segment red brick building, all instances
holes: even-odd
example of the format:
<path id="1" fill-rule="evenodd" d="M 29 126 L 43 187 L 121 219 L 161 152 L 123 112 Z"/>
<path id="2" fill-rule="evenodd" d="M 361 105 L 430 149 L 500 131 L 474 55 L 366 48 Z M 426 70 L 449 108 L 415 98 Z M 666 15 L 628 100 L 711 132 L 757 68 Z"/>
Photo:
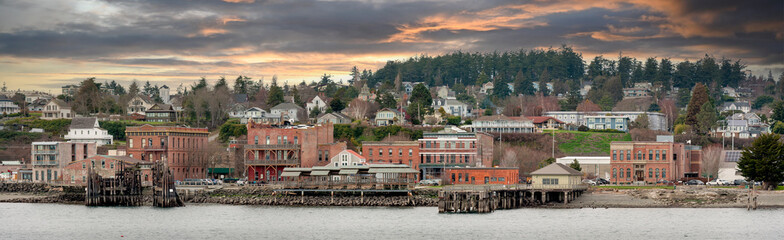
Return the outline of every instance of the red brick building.
<path id="1" fill-rule="evenodd" d="M 419 148 L 419 143 L 416 141 L 366 141 L 362 143 L 361 155 L 367 159 L 367 164 L 406 164 L 414 169 L 419 170 L 420 159 Z"/>
<path id="2" fill-rule="evenodd" d="M 346 142 L 335 142 L 333 136 L 333 127 L 331 123 L 313 126 L 278 126 L 256 123 L 249 121 L 247 125 L 247 143 L 244 147 L 245 164 L 247 168 L 248 181 L 263 181 L 276 180 L 285 167 L 298 167 L 309 168 L 315 166 L 324 166 L 330 163 L 330 159 L 346 148 Z"/>
<path id="3" fill-rule="evenodd" d="M 625 184 L 637 182 L 651 183 L 655 183 L 660 180 L 674 181 L 686 177 L 699 175 L 702 158 L 702 151 L 699 146 L 686 145 L 681 143 L 663 142 L 611 142 L 611 160 L 612 176 L 610 180 L 613 183 Z"/>
<path id="4" fill-rule="evenodd" d="M 483 184 L 517 184 L 519 181 L 519 168 L 447 168 L 446 170 L 447 176 L 450 176 L 449 181 L 452 184 L 474 184 L 478 185 Z"/>
<path id="5" fill-rule="evenodd" d="M 172 172 L 176 180 L 183 180 L 187 178 L 203 178 L 206 176 L 205 167 L 209 157 L 204 150 L 207 143 L 207 138 L 209 133 L 206 128 L 195 128 L 168 126 L 158 126 L 145 125 L 138 127 L 126 127 L 127 147 L 126 152 L 127 156 L 141 161 L 147 161 L 151 162 L 166 161 L 170 171 Z"/>
<path id="6" fill-rule="evenodd" d="M 470 166 L 483 167 L 492 164 L 493 152 L 493 136 L 486 133 L 479 132 L 475 133 L 463 132 L 441 132 L 437 133 L 424 133 L 423 138 L 418 140 L 419 146 L 420 163 L 418 167 L 421 171 L 421 175 L 423 179 L 443 178 L 443 167 L 449 167 Z"/>
<path id="7" fill-rule="evenodd" d="M 119 156 L 97 155 L 92 157 L 78 161 L 72 162 L 63 168 L 63 178 L 65 183 L 85 185 L 90 168 L 102 177 L 114 176 L 120 165 L 122 164 L 126 167 L 133 167 L 137 164 L 139 164 L 141 173 L 141 179 L 144 185 L 151 185 L 152 178 L 151 171 L 152 162 L 142 161 L 126 156 Z"/>

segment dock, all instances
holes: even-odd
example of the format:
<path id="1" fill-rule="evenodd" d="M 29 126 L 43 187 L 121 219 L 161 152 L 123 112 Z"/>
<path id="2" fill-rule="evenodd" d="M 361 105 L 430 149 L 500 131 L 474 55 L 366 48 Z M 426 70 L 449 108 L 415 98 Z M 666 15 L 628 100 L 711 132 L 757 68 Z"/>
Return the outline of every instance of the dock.
<path id="1" fill-rule="evenodd" d="M 585 184 L 567 185 L 548 185 L 514 184 L 512 185 L 454 185 L 444 186 L 443 190 L 438 193 L 439 202 L 438 207 L 439 213 L 489 213 L 499 209 L 512 209 L 537 206 L 555 202 L 566 204 L 580 196 L 589 187 Z"/>

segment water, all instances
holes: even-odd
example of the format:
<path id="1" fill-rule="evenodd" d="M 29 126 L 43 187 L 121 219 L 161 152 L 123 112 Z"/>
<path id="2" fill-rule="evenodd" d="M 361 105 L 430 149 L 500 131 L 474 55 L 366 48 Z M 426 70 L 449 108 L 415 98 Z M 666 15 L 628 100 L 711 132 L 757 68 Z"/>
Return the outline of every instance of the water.
<path id="1" fill-rule="evenodd" d="M 77 205 L 0 203 L 0 239 L 121 239 L 225 239 L 524 239 L 631 239 L 643 237 L 647 239 L 781 239 L 784 234 L 784 209 L 767 209 L 752 211 L 741 209 L 692 209 L 688 208 L 618 209 L 527 209 L 501 210 L 488 214 L 438 214 L 435 207 L 400 208 L 231 206 L 227 205 L 190 205 L 184 208 L 164 209 L 148 207 L 88 207 Z"/>

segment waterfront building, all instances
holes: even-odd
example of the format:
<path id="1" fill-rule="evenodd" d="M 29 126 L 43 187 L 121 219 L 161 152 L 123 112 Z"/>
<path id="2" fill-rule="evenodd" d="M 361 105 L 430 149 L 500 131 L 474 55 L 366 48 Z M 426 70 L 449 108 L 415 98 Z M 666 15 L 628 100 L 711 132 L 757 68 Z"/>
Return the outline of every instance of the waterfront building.
<path id="1" fill-rule="evenodd" d="M 731 182 L 735 180 L 741 180 L 745 179 L 742 175 L 740 171 L 737 166 L 737 162 L 739 161 L 741 156 L 742 150 L 723 150 L 720 156 L 719 168 L 718 173 L 718 179 L 729 181 Z"/>
<path id="2" fill-rule="evenodd" d="M 701 147 L 666 141 L 656 142 L 620 142 L 616 141 L 611 143 L 611 158 L 612 176 L 610 181 L 614 183 L 624 184 L 639 183 L 655 183 L 660 180 L 674 181 L 686 177 L 698 177 L 700 174 L 700 169 L 702 157 L 702 152 Z"/>
<path id="3" fill-rule="evenodd" d="M 588 176 L 593 176 L 600 177 L 606 179 L 610 179 L 611 175 L 611 156 L 568 156 L 564 157 L 556 158 L 556 163 L 560 163 L 567 166 L 571 164 L 576 160 L 580 164 L 581 172 Z"/>
<path id="4" fill-rule="evenodd" d="M 92 142 L 97 144 L 97 146 L 110 145 L 113 143 L 113 137 L 107 130 L 100 128 L 97 118 L 91 117 L 77 117 L 72 120 L 68 134 L 63 137 L 70 142 Z"/>
<path id="5" fill-rule="evenodd" d="M 614 116 L 627 117 L 629 122 L 635 121 L 639 116 L 644 114 L 647 115 L 649 123 L 649 129 L 663 131 L 668 131 L 667 117 L 664 114 L 656 112 L 641 112 L 619 111 L 582 112 L 572 111 L 550 111 L 545 113 L 542 115 L 553 117 L 567 124 L 578 126 L 589 126 L 586 116 Z"/>
<path id="6" fill-rule="evenodd" d="M 38 182 L 62 182 L 62 169 L 72 162 L 82 160 L 97 155 L 96 143 L 51 142 L 32 142 L 31 163 L 33 174 L 33 181 Z"/>
<path id="7" fill-rule="evenodd" d="M 571 189 L 582 184 L 582 173 L 563 164 L 557 163 L 553 163 L 531 173 L 532 177 L 531 181 L 531 185 L 538 189 L 551 189 L 555 188 L 562 189 Z"/>
<path id="8" fill-rule="evenodd" d="M 484 167 L 492 164 L 493 148 L 493 136 L 487 133 L 479 132 L 454 132 L 443 131 L 435 133 L 424 133 L 422 138 L 418 139 L 419 145 L 420 164 L 419 168 L 422 172 L 423 179 L 444 178 L 443 171 L 445 167 L 463 167 L 467 166 L 478 167 Z"/>
<path id="9" fill-rule="evenodd" d="M 42 113 L 41 119 L 47 120 L 62 119 L 70 119 L 74 117 L 74 115 L 69 104 L 61 100 L 54 98 L 47 103 L 44 107 Z"/>
<path id="10" fill-rule="evenodd" d="M 286 189 L 316 189 L 326 192 L 332 191 L 335 189 L 350 190 L 369 189 L 388 189 L 403 190 L 412 188 L 416 182 L 417 178 L 417 171 L 404 164 L 377 164 L 373 165 L 352 165 L 333 167 L 335 166 L 324 166 L 320 167 L 316 166 L 308 168 L 288 167 L 279 172 L 281 183 Z"/>
<path id="11" fill-rule="evenodd" d="M 330 163 L 325 166 L 334 167 L 357 166 L 361 165 L 365 165 L 366 161 L 364 157 L 352 150 L 343 150 L 334 156 L 330 159 Z"/>
<path id="12" fill-rule="evenodd" d="M 210 157 L 205 150 L 209 133 L 206 128 L 196 128 L 169 126 L 153 126 L 148 124 L 142 126 L 126 128 L 127 145 L 126 156 L 139 160 L 153 162 L 164 161 L 176 180 L 183 180 L 187 178 L 204 178 L 206 175 L 205 168 Z"/>
<path id="13" fill-rule="evenodd" d="M 416 141 L 366 141 L 362 143 L 361 155 L 367 159 L 367 164 L 406 164 L 419 171 L 420 158 L 419 149 L 419 143 Z"/>
<path id="14" fill-rule="evenodd" d="M 152 162 L 142 161 L 126 156 L 97 155 L 81 160 L 72 162 L 65 166 L 62 173 L 63 177 L 63 182 L 71 184 L 86 185 L 87 178 L 90 170 L 103 177 L 108 177 L 115 176 L 115 172 L 118 171 L 121 164 L 127 168 L 139 166 L 140 172 L 140 176 L 143 184 L 149 186 L 152 182 L 151 167 L 152 169 Z"/>
<path id="15" fill-rule="evenodd" d="M 306 168 L 316 166 L 324 166 L 329 164 L 332 157 L 346 149 L 346 142 L 334 142 L 333 131 L 333 125 L 330 123 L 318 125 L 298 126 L 280 126 L 251 122 L 247 123 L 247 143 L 244 147 L 244 157 L 249 181 L 264 181 L 277 180 L 285 167 L 299 167 Z"/>
<path id="16" fill-rule="evenodd" d="M 405 124 L 405 116 L 400 112 L 394 109 L 389 108 L 385 108 L 376 112 L 375 122 L 377 126 L 382 126 L 401 125 Z"/>
<path id="17" fill-rule="evenodd" d="M 534 132 L 534 122 L 528 118 L 520 116 L 521 117 L 509 117 L 501 115 L 495 115 L 491 116 L 483 116 L 474 120 L 470 128 L 474 132 L 503 133 L 530 133 Z"/>
<path id="18" fill-rule="evenodd" d="M 515 184 L 519 183 L 519 168 L 503 168 L 495 167 L 491 168 L 483 167 L 479 168 L 465 167 L 450 167 L 446 169 L 446 175 L 450 177 L 449 179 L 451 184 L 472 184 L 476 185 L 491 184 Z"/>

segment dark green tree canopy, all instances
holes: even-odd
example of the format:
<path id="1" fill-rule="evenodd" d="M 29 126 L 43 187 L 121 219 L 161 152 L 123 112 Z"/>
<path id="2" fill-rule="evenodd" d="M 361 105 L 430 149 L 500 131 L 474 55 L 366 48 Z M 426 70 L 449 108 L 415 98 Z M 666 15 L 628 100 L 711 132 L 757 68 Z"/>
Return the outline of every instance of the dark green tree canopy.
<path id="1" fill-rule="evenodd" d="M 742 175 L 749 180 L 758 181 L 763 181 L 766 185 L 774 185 L 784 180 L 784 143 L 781 142 L 781 135 L 777 134 L 764 134 L 754 140 L 750 147 L 744 149 L 741 157 L 737 165 Z"/>

